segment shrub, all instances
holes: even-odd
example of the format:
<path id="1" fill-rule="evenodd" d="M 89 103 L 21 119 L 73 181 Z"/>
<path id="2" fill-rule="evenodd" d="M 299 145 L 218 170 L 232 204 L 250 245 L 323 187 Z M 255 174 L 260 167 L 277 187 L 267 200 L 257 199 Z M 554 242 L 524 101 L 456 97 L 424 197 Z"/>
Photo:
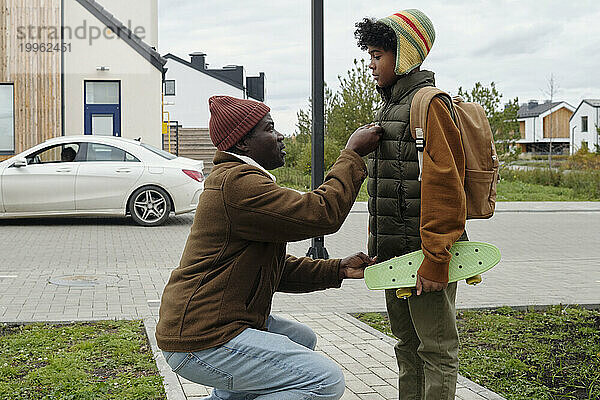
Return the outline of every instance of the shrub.
<path id="1" fill-rule="evenodd" d="M 600 170 L 600 154 L 592 153 L 586 147 L 582 147 L 573 155 L 569 157 L 563 165 L 563 169 L 574 170 Z"/>
<path id="2" fill-rule="evenodd" d="M 538 168 L 527 170 L 510 170 L 503 168 L 500 173 L 501 178 L 510 181 L 520 181 L 526 183 L 560 187 L 561 185 L 562 173 L 558 171 L 545 168 Z"/>
<path id="3" fill-rule="evenodd" d="M 503 168 L 500 173 L 501 179 L 506 181 L 513 182 L 517 181 L 526 183 L 543 185 L 548 186 L 571 188 L 579 197 L 590 200 L 600 200 L 600 170 L 562 171 L 551 170 L 546 168 L 539 168 L 528 170 L 511 170 Z"/>
<path id="4" fill-rule="evenodd" d="M 596 170 L 592 171 L 569 171 L 564 173 L 562 180 L 563 186 L 572 188 L 576 194 L 586 197 L 591 200 L 596 199 L 600 199 L 600 170 Z"/>
<path id="5" fill-rule="evenodd" d="M 273 171 L 270 171 L 277 177 L 277 183 L 281 186 L 286 186 L 305 191 L 310 190 L 311 184 L 311 176 L 304 173 L 298 170 L 293 167 L 284 166 Z"/>

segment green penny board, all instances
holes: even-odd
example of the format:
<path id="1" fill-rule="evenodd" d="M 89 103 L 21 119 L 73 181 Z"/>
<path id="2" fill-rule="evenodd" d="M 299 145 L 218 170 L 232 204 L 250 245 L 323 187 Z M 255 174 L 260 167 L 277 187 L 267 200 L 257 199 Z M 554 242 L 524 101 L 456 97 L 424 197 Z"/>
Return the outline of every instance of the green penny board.
<path id="1" fill-rule="evenodd" d="M 370 290 L 383 289 L 408 288 L 416 286 L 416 278 L 417 272 L 424 258 L 424 253 L 420 250 L 376 264 L 366 268 L 364 274 L 365 283 Z M 498 248 L 488 243 L 468 241 L 461 241 L 454 244 L 450 251 L 452 255 L 449 266 L 449 283 L 469 278 L 487 271 L 496 265 L 500 260 L 501 256 Z"/>

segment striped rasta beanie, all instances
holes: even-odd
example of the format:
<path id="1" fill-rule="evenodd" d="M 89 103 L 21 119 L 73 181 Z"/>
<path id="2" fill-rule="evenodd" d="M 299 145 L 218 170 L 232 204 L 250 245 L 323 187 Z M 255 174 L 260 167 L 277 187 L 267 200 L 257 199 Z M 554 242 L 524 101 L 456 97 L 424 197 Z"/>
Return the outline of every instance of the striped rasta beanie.
<path id="1" fill-rule="evenodd" d="M 209 135 L 214 145 L 221 151 L 229 149 L 257 125 L 258 122 L 270 111 L 269 107 L 262 103 L 251 100 L 234 98 L 227 96 L 213 96 L 209 98 L 210 119 L 209 124 Z"/>
<path id="2" fill-rule="evenodd" d="M 422 63 L 432 48 L 435 38 L 435 31 L 431 21 L 424 13 L 416 9 L 407 9 L 387 17 L 383 18 L 378 21 L 393 29 L 397 36 L 397 50 L 395 71 L 397 75 L 403 75 L 411 71 Z"/>

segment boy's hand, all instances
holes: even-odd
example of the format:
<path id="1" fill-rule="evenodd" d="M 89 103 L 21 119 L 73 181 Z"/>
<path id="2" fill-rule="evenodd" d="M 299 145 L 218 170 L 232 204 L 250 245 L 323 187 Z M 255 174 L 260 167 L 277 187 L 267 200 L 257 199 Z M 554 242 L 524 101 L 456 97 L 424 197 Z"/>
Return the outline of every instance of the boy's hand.
<path id="1" fill-rule="evenodd" d="M 383 129 L 377 124 L 371 123 L 358 128 L 350 137 L 347 142 L 346 149 L 351 149 L 361 156 L 365 156 L 375 150 L 383 133 Z"/>
<path id="2" fill-rule="evenodd" d="M 340 280 L 345 279 L 360 279 L 364 278 L 364 269 L 368 266 L 376 263 L 376 257 L 372 258 L 361 252 L 355 254 L 345 258 L 341 261 L 339 269 L 339 276 Z"/>
<path id="3" fill-rule="evenodd" d="M 417 290 L 416 294 L 419 295 L 423 292 L 440 291 L 447 288 L 448 283 L 444 283 L 432 281 L 425 278 L 417 274 L 416 289 Z"/>

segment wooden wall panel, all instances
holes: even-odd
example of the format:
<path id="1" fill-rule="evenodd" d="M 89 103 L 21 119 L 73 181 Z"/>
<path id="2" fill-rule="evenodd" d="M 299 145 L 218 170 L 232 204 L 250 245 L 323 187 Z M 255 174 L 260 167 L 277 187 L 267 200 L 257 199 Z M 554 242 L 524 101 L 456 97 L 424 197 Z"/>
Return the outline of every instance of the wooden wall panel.
<path id="1" fill-rule="evenodd" d="M 544 130 L 544 138 L 570 138 L 569 124 L 569 120 L 573 112 L 572 112 L 565 108 L 562 108 L 543 118 Z M 552 130 L 552 136 L 550 135 Z"/>
<path id="2" fill-rule="evenodd" d="M 14 83 L 15 107 L 15 154 L 48 139 L 62 134 L 61 121 L 61 51 L 25 51 L 26 44 L 60 45 L 60 39 L 50 37 L 52 29 L 59 34 L 61 26 L 61 0 L 2 0 L 0 7 L 0 54 L 2 59 L 0 63 L 0 82 Z M 34 27 L 33 35 L 29 36 L 29 27 Z M 37 30 L 43 28 L 42 32 Z"/>
<path id="3" fill-rule="evenodd" d="M 204 161 L 204 174 L 208 175 L 212 169 L 214 155 L 217 150 L 210 138 L 208 129 L 204 128 L 179 128 L 171 127 L 171 137 L 170 152 L 180 156 Z M 163 134 L 163 149 L 169 151 L 168 135 Z M 177 142 L 179 145 L 179 149 L 177 149 Z"/>
<path id="4" fill-rule="evenodd" d="M 525 125 L 526 125 L 525 121 L 519 121 L 519 130 L 521 139 L 525 139 L 526 137 L 526 130 Z"/>

